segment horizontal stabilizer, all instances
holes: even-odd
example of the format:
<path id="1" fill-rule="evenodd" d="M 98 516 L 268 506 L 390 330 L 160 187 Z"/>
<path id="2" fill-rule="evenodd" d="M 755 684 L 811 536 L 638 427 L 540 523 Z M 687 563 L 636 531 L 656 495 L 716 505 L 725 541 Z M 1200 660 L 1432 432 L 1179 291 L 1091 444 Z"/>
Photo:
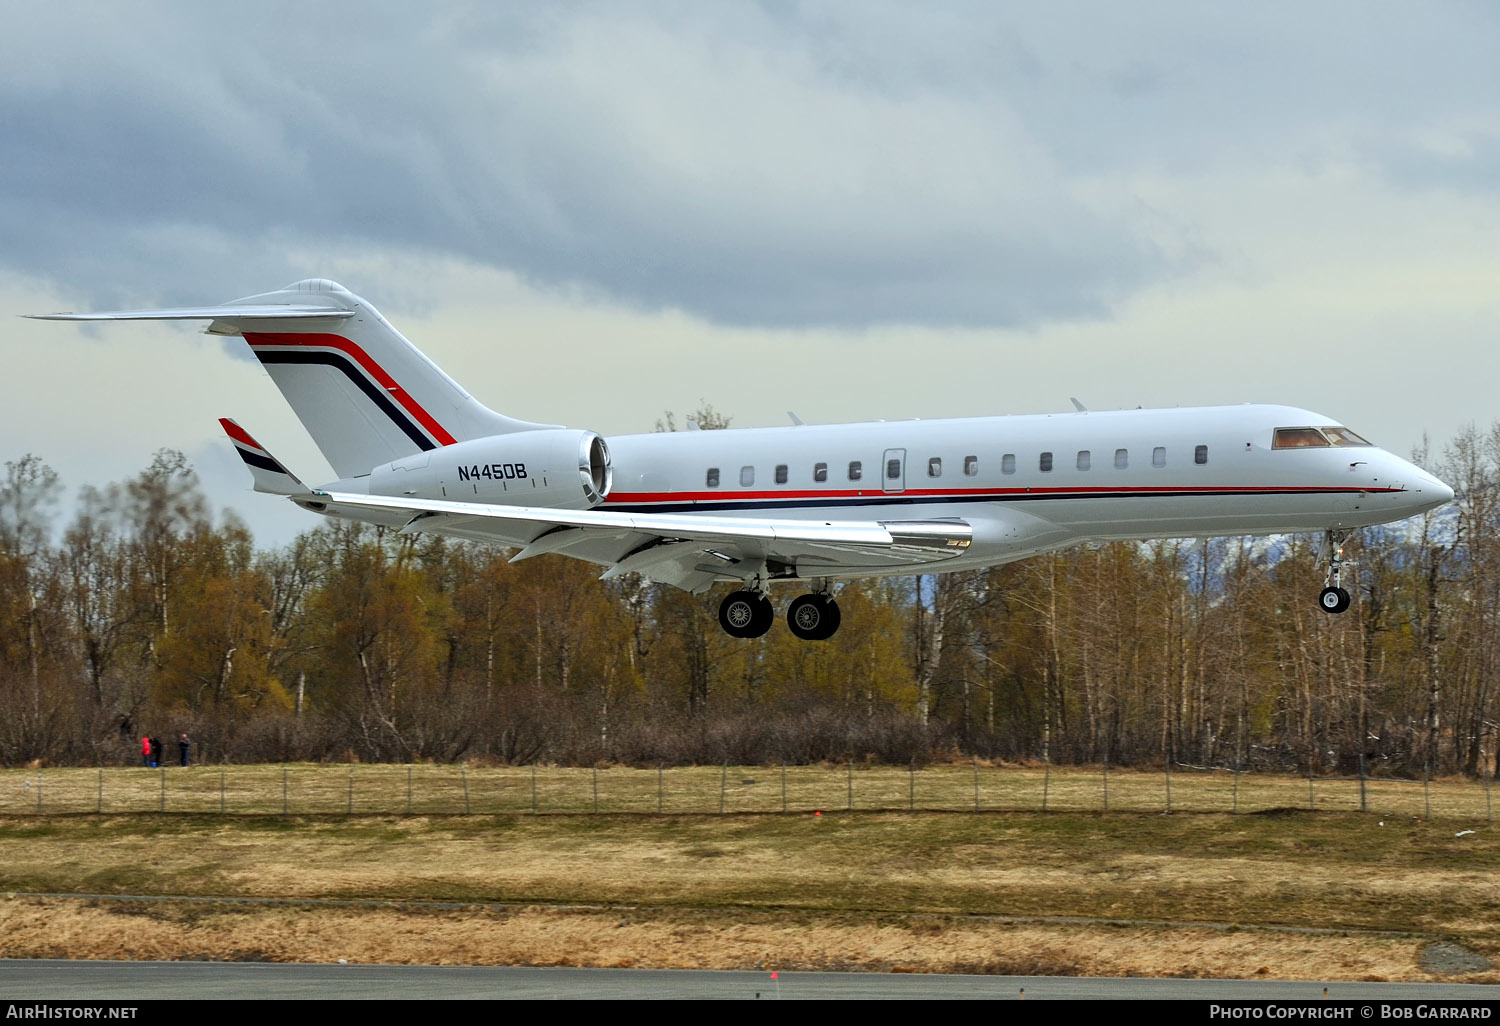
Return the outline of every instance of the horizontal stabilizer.
<path id="1" fill-rule="evenodd" d="M 84 313 L 59 313 L 22 315 L 32 319 L 69 321 L 160 320 L 220 320 L 228 322 L 248 322 L 315 319 L 345 319 L 353 316 L 355 311 L 319 306 L 269 305 L 261 306 L 240 306 L 227 305 L 212 307 Z"/>
<path id="2" fill-rule="evenodd" d="M 309 490 L 303 483 L 232 419 L 221 418 L 219 422 L 233 444 L 236 451 L 251 473 L 256 491 L 282 495 L 307 495 Z"/>

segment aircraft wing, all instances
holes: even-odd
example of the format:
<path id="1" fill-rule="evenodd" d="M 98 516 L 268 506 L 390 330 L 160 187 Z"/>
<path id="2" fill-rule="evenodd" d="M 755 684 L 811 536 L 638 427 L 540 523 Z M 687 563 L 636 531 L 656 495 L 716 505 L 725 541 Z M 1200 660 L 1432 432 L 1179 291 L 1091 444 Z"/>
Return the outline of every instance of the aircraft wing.
<path id="1" fill-rule="evenodd" d="M 972 527 L 962 520 L 844 521 L 757 518 L 706 514 L 651 514 L 605 509 L 567 510 L 317 491 L 296 501 L 322 512 L 387 513 L 405 519 L 402 531 L 425 531 L 521 546 L 513 561 L 548 552 L 558 552 L 608 566 L 604 578 L 635 572 L 697 593 L 718 580 L 744 579 L 758 573 L 763 563 L 769 576 L 810 577 L 854 571 L 888 572 L 963 555 L 972 540 Z"/>

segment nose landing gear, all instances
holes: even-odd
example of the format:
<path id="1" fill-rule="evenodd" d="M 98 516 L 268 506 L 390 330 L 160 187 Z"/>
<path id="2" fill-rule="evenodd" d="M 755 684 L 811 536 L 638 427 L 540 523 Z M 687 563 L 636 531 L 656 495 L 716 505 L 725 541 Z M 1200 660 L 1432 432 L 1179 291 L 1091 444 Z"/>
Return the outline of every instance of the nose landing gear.
<path id="1" fill-rule="evenodd" d="M 1341 572 L 1344 567 L 1355 565 L 1353 561 L 1343 559 L 1343 546 L 1350 532 L 1346 530 L 1329 529 L 1325 534 L 1324 551 L 1328 565 L 1325 577 L 1325 586 L 1319 596 L 1319 607 L 1325 612 L 1332 614 L 1343 613 L 1350 607 L 1351 601 L 1350 593 L 1341 586 Z"/>

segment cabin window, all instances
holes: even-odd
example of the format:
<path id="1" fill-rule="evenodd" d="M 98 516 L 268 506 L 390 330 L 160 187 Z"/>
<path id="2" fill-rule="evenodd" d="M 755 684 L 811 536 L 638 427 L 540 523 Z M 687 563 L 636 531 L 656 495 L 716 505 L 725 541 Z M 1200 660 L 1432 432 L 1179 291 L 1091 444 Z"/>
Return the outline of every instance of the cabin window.
<path id="1" fill-rule="evenodd" d="M 1077 452 L 1076 463 L 1076 468 L 1080 471 L 1086 471 L 1090 469 L 1091 463 L 1091 453 L 1087 450 L 1082 450 Z"/>
<path id="2" fill-rule="evenodd" d="M 928 476 L 932 478 L 937 478 L 941 476 L 942 470 L 942 462 L 940 458 L 930 458 L 928 462 Z"/>
<path id="3" fill-rule="evenodd" d="M 1114 456 L 1114 465 L 1116 469 L 1128 469 L 1128 449 L 1121 448 L 1116 450 Z"/>
<path id="4" fill-rule="evenodd" d="M 1050 452 L 1044 452 L 1040 454 L 1039 463 L 1039 470 L 1042 472 L 1051 472 L 1053 468 L 1053 454 Z"/>
<path id="5" fill-rule="evenodd" d="M 1330 444 L 1327 438 L 1316 428 L 1308 427 L 1289 427 L 1275 429 L 1272 449 L 1312 447 L 1326 447 Z"/>
<path id="6" fill-rule="evenodd" d="M 1195 447 L 1194 454 L 1194 462 L 1198 465 L 1205 465 L 1208 461 L 1208 446 L 1200 444 Z"/>
<path id="7" fill-rule="evenodd" d="M 1166 466 L 1166 448 L 1158 446 L 1153 449 L 1152 460 L 1153 467 L 1162 468 Z"/>
<path id="8" fill-rule="evenodd" d="M 848 465 L 848 479 L 851 481 L 860 481 L 862 478 L 862 461 L 851 461 Z"/>
<path id="9" fill-rule="evenodd" d="M 886 478 L 889 480 L 898 480 L 902 477 L 901 459 L 889 459 L 886 465 Z"/>
<path id="10" fill-rule="evenodd" d="M 749 487 L 754 484 L 754 466 L 742 466 L 740 473 L 740 482 L 741 486 Z"/>
<path id="11" fill-rule="evenodd" d="M 820 462 L 815 464 L 813 477 L 815 482 L 821 483 L 827 481 L 828 477 L 828 464 Z"/>
<path id="12" fill-rule="evenodd" d="M 967 476 L 976 476 L 978 472 L 978 460 L 976 455 L 970 455 L 965 457 L 963 462 L 964 468 L 964 474 Z"/>
<path id="13" fill-rule="evenodd" d="M 720 469 L 716 467 L 707 468 L 706 479 L 706 487 L 713 488 L 718 488 L 720 481 Z"/>
<path id="14" fill-rule="evenodd" d="M 776 465 L 774 473 L 775 483 L 780 484 L 786 484 L 788 479 L 788 465 Z"/>
<path id="15" fill-rule="evenodd" d="M 1002 456 L 1002 474 L 1014 474 L 1016 469 L 1016 458 L 1014 453 L 1007 453 Z"/>

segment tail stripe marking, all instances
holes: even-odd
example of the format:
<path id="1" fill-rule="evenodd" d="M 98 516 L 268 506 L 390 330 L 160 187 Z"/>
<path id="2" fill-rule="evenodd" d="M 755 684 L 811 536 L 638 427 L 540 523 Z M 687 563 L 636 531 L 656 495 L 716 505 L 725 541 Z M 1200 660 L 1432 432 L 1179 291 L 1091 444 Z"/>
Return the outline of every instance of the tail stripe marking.
<path id="1" fill-rule="evenodd" d="M 305 364 L 322 364 L 341 371 L 416 444 L 423 450 L 454 444 L 455 439 L 368 354 L 354 342 L 342 336 L 329 334 L 278 333 L 274 334 L 246 332 L 244 337 L 262 363 Z M 279 347 L 305 347 L 300 351 Z"/>
<path id="2" fill-rule="evenodd" d="M 232 440 L 262 452 L 265 452 L 264 448 L 257 443 L 246 431 L 237 424 L 227 418 L 220 418 L 219 423 Z"/>
<path id="3" fill-rule="evenodd" d="M 251 452 L 236 444 L 236 450 L 244 463 L 251 466 L 277 473 L 286 474 L 287 472 L 278 462 L 263 453 Z"/>

